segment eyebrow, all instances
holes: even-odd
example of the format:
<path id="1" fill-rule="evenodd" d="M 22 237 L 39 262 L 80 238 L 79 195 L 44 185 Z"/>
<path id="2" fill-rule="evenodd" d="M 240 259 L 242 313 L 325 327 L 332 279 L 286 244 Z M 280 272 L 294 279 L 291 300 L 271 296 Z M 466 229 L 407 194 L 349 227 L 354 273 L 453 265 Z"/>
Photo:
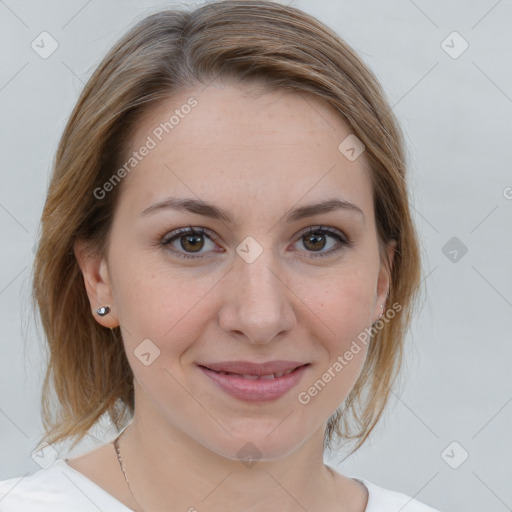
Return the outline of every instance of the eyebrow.
<path id="1" fill-rule="evenodd" d="M 143 211 L 141 215 L 145 215 L 168 209 L 179 211 L 183 211 L 223 221 L 227 223 L 232 223 L 232 218 L 228 211 L 205 201 L 191 198 L 181 198 L 169 197 L 162 201 L 154 204 Z M 286 215 L 286 221 L 288 223 L 296 221 L 319 214 L 323 214 L 339 210 L 344 210 L 358 213 L 362 218 L 365 223 L 365 217 L 361 208 L 354 204 L 345 200 L 334 198 L 325 201 L 307 205 L 294 209 Z"/>

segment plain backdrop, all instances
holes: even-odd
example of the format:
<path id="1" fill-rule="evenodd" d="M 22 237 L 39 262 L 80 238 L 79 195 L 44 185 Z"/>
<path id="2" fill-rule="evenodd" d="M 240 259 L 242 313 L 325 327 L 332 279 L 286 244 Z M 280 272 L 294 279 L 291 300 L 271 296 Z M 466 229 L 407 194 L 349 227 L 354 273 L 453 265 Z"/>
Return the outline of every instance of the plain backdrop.
<path id="1" fill-rule="evenodd" d="M 395 393 L 385 417 L 360 451 L 346 460 L 326 454 L 326 461 L 347 475 L 360 476 L 385 487 L 406 493 L 447 512 L 499 512 L 512 509 L 512 385 L 510 375 L 512 356 L 512 174 L 511 169 L 512 135 L 512 4 L 510 0 L 454 1 L 396 0 L 385 2 L 372 1 L 296 0 L 291 4 L 312 14 L 338 32 L 376 73 L 404 130 L 409 154 L 409 180 L 414 217 L 422 240 L 424 306 L 417 315 L 408 339 L 403 384 Z M 186 3 L 140 1 L 50 0 L 45 2 L 0 0 L 0 131 L 1 149 L 0 226 L 1 232 L 0 293 L 0 479 L 23 475 L 41 469 L 30 456 L 42 431 L 40 415 L 40 395 L 44 366 L 41 348 L 44 341 L 36 330 L 29 298 L 34 245 L 52 163 L 60 135 L 85 82 L 113 43 L 133 24 L 152 12 Z M 43 59 L 30 45 L 42 32 L 48 32 L 59 46 L 49 57 Z M 104 440 L 102 434 L 93 434 L 73 452 L 89 449 Z"/>

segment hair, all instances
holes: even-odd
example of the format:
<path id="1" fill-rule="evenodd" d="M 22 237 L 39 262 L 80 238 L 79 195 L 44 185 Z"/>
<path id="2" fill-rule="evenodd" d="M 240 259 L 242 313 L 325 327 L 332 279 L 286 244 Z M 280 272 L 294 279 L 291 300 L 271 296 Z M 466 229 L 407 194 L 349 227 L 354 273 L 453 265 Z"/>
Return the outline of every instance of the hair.
<path id="1" fill-rule="evenodd" d="M 166 10 L 150 15 L 136 24 L 110 50 L 86 84 L 70 116 L 58 146 L 43 212 L 34 268 L 33 303 L 38 308 L 47 342 L 48 360 L 42 391 L 43 440 L 51 444 L 72 439 L 74 448 L 105 414 L 119 432 L 134 415 L 133 373 L 126 357 L 119 327 L 109 329 L 98 324 L 91 312 L 82 274 L 73 250 L 76 239 L 82 239 L 99 255 L 106 254 L 113 215 L 121 187 L 115 187 L 99 201 L 92 191 L 108 181 L 125 159 L 134 129 L 145 113 L 184 88 L 206 84 L 218 79 L 233 83 L 262 83 L 266 91 L 281 90 L 305 94 L 330 106 L 365 146 L 364 158 L 370 171 L 380 258 L 390 271 L 389 304 L 399 304 L 401 312 L 390 319 L 372 336 L 364 366 L 346 400 L 327 421 L 323 446 L 331 448 L 334 440 L 358 442 L 352 453 L 362 445 L 381 417 L 402 364 L 404 342 L 420 285 L 420 254 L 418 240 L 409 209 L 403 136 L 379 82 L 357 55 L 333 30 L 299 9 L 264 0 L 224 0 L 205 4 L 193 10 Z M 394 260 L 390 269 L 385 244 L 396 240 Z"/>

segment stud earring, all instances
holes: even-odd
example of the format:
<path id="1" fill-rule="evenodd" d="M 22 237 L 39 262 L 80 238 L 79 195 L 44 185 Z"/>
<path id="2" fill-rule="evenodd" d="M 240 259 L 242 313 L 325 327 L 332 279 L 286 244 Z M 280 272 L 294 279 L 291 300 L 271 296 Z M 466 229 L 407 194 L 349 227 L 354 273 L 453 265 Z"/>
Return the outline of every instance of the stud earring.
<path id="1" fill-rule="evenodd" d="M 111 310 L 109 306 L 105 306 L 98 308 L 97 311 L 96 311 L 99 316 L 103 316 L 107 315 L 110 311 Z"/>

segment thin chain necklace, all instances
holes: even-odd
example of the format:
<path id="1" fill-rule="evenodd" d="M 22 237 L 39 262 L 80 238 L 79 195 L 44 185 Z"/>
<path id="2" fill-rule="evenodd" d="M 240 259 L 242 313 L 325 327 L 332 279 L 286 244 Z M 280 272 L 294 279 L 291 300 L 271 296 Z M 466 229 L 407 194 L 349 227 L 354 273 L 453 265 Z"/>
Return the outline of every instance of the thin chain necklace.
<path id="1" fill-rule="evenodd" d="M 120 467 L 128 487 L 133 498 L 135 502 L 139 508 L 141 512 L 143 512 L 143 509 L 138 502 L 135 497 L 128 480 L 123 464 L 118 443 L 119 439 L 124 432 L 114 440 L 114 447 L 116 452 Z"/>

